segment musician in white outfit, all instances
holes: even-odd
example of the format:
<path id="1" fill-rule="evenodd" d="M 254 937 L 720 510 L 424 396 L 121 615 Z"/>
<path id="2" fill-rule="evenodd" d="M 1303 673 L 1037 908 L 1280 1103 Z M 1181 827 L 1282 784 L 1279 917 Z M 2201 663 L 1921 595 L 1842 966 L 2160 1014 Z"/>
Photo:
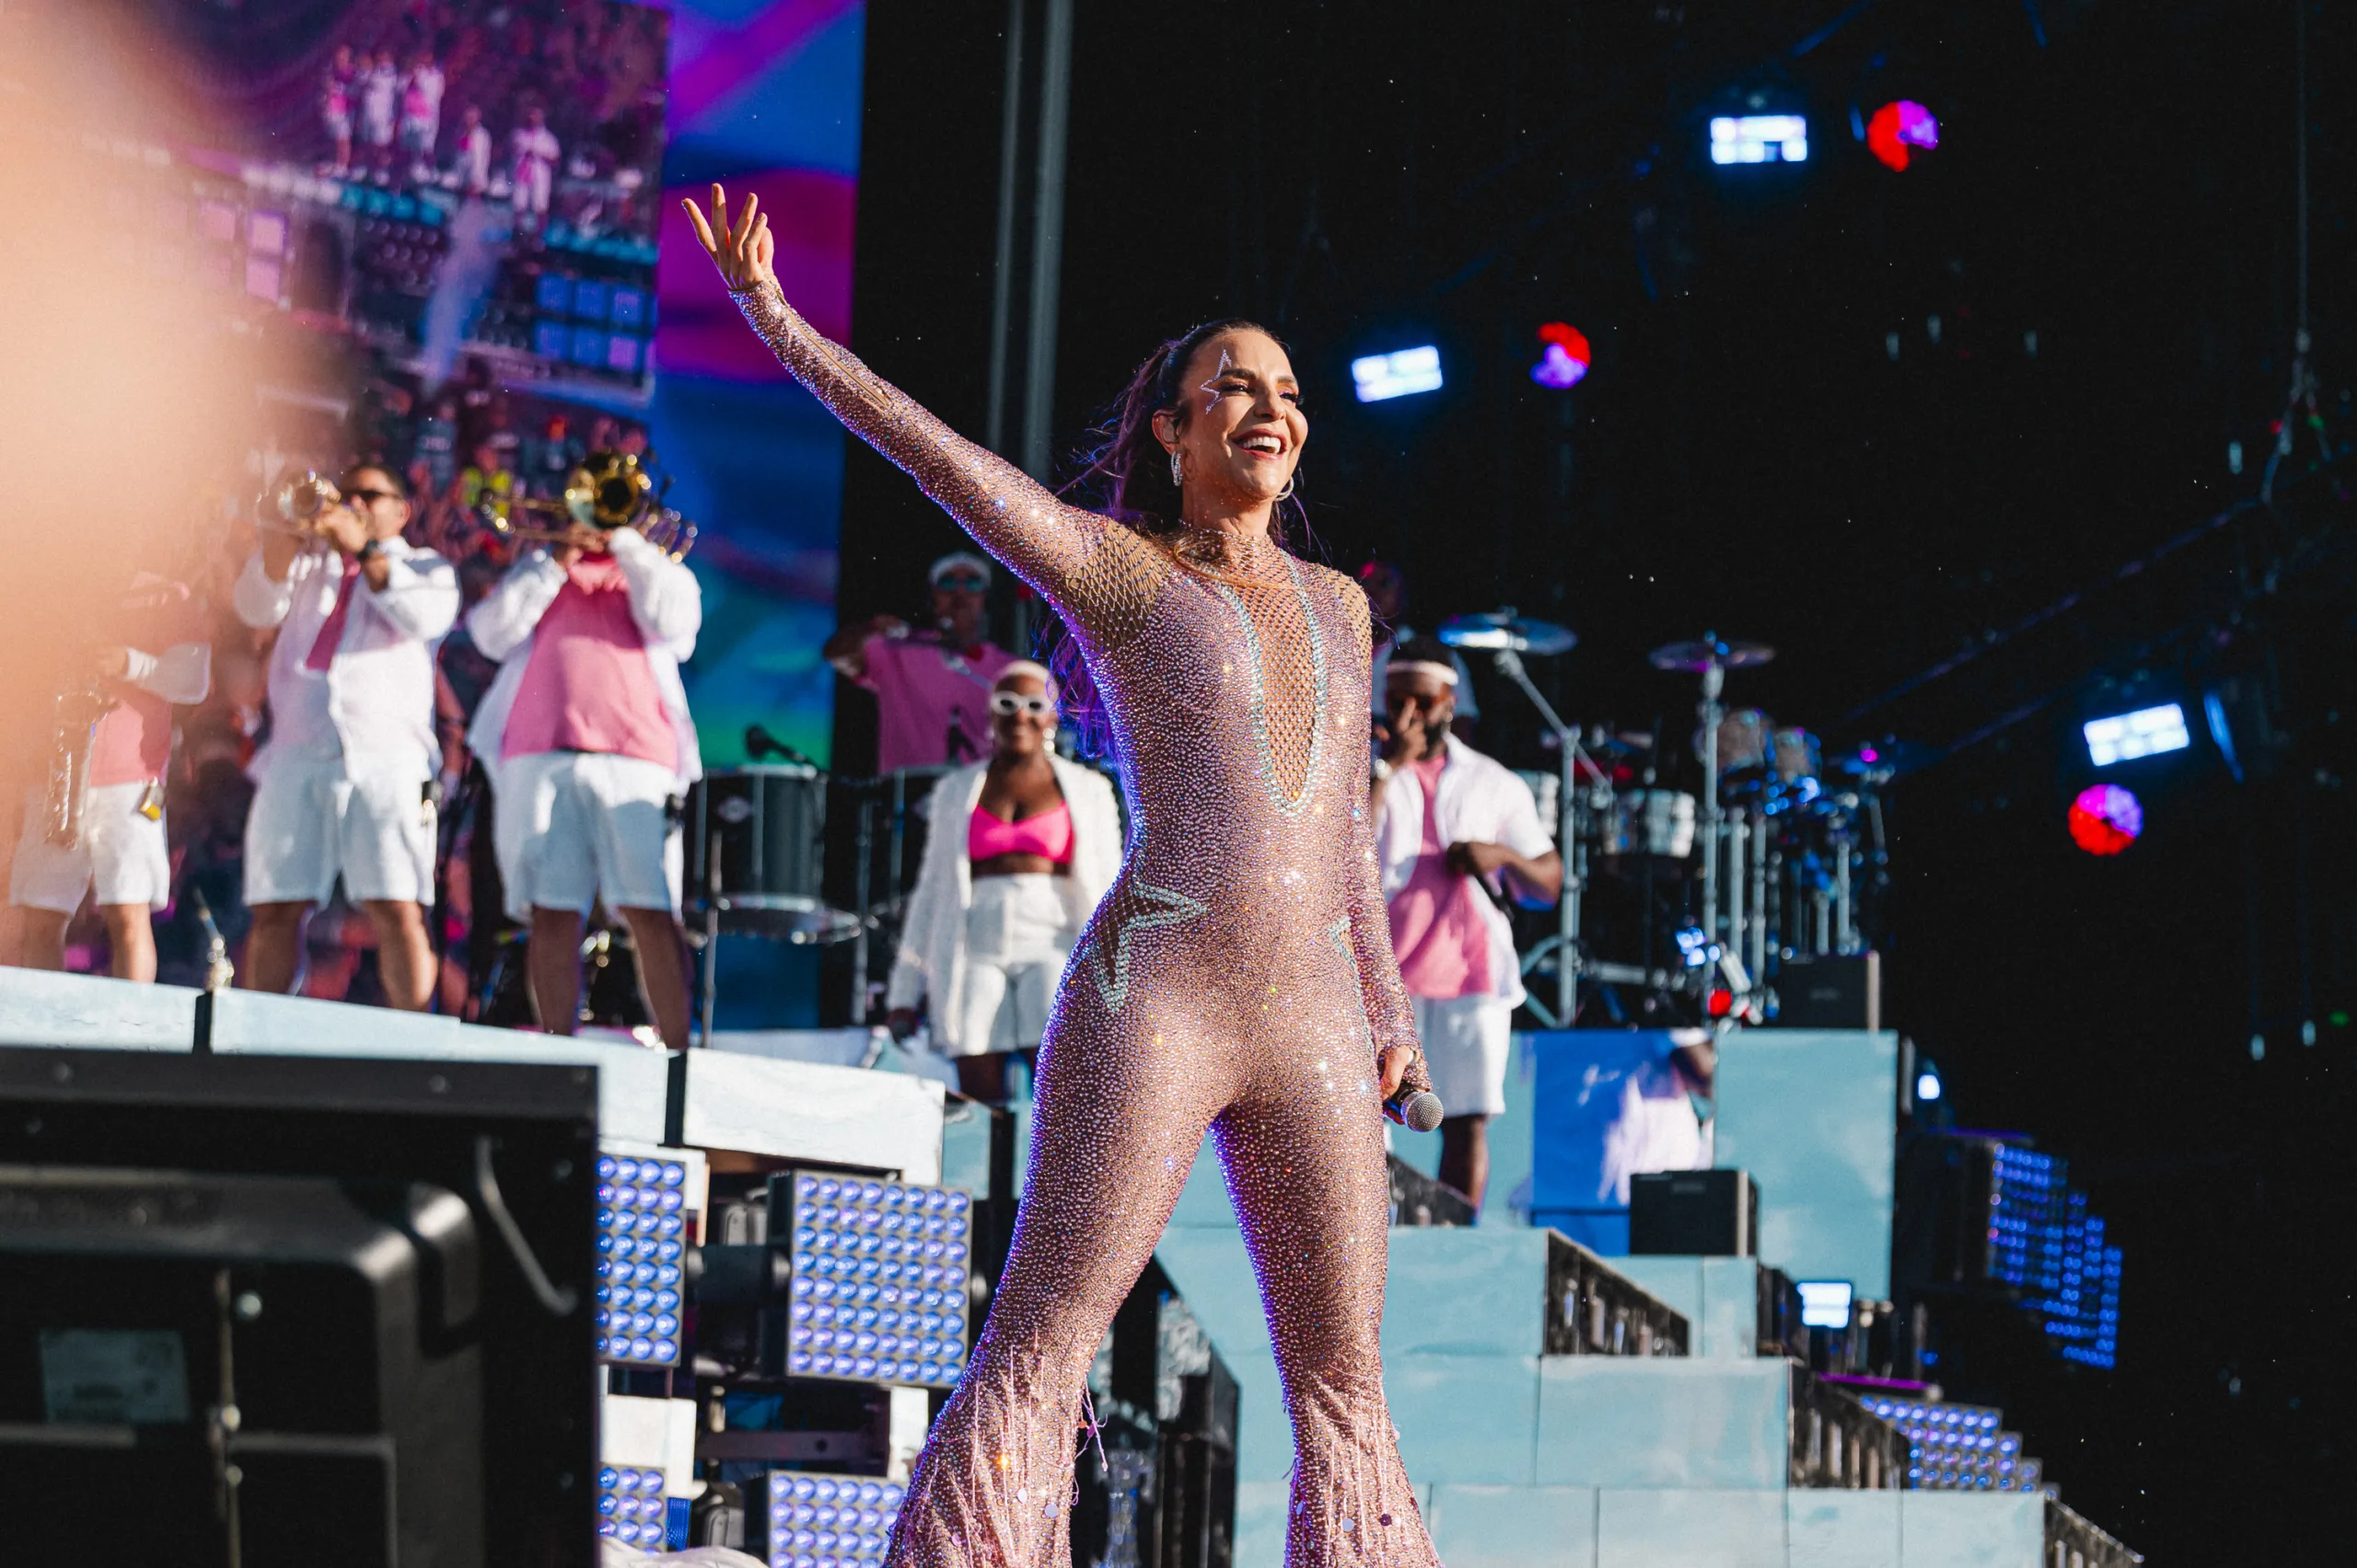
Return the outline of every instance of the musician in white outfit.
<path id="1" fill-rule="evenodd" d="M 121 640 L 101 643 L 93 655 L 94 671 L 113 703 L 90 731 L 78 830 L 69 845 L 51 842 L 50 796 L 39 786 L 28 792 L 23 830 L 11 865 L 9 900 L 21 913 L 20 963 L 29 968 L 62 970 L 65 927 L 87 894 L 93 894 L 109 937 L 111 974 L 120 979 L 152 982 L 157 967 L 150 913 L 171 901 L 171 876 L 163 811 L 163 782 L 172 742 L 171 705 L 201 703 L 210 690 L 210 648 L 186 587 L 143 573 L 109 633 Z"/>
<path id="2" fill-rule="evenodd" d="M 561 543 L 531 548 L 467 617 L 476 648 L 502 665 L 470 728 L 468 744 L 487 770 L 494 793 L 495 843 L 509 915 L 529 924 L 532 993 L 544 1029 L 570 1035 L 577 1027 L 583 920 L 598 901 L 629 924 L 645 1001 L 668 1046 L 688 1045 L 690 998 L 680 908 L 679 799 L 702 770 L 679 667 L 692 652 L 701 623 L 701 589 L 691 571 L 631 527 L 604 530 L 577 523 Z"/>
<path id="3" fill-rule="evenodd" d="M 270 737 L 250 768 L 257 788 L 246 834 L 245 892 L 254 921 L 241 979 L 252 990 L 284 993 L 296 983 L 304 921 L 342 877 L 348 899 L 366 907 L 375 928 L 384 992 L 392 1006 L 416 1011 L 427 1005 L 435 969 L 423 911 L 433 898 L 436 818 L 429 787 L 439 761 L 434 728 L 435 645 L 454 623 L 460 602 L 456 573 L 441 556 L 401 540 L 411 506 L 400 479 L 381 468 L 365 465 L 347 473 L 341 487 L 345 503 L 323 515 L 315 544 L 272 529 L 236 583 L 234 605 L 248 625 L 280 630 L 269 666 Z"/>

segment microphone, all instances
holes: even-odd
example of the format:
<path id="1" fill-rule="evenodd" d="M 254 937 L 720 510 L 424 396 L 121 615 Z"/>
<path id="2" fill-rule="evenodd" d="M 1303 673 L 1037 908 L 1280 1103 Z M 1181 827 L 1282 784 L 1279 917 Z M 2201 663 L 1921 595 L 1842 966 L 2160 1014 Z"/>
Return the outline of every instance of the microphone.
<path id="1" fill-rule="evenodd" d="M 797 749 L 775 738 L 760 724 L 747 726 L 744 735 L 744 744 L 748 754 L 755 757 L 767 756 L 780 757 L 791 762 L 812 767 L 818 766 L 816 761 Z"/>
<path id="2" fill-rule="evenodd" d="M 1413 1131 L 1430 1132 L 1437 1128 L 1444 1119 L 1445 1109 L 1439 1098 L 1430 1090 L 1413 1090 L 1403 1086 L 1399 1093 L 1384 1102 L 1385 1112 L 1395 1121 Z"/>

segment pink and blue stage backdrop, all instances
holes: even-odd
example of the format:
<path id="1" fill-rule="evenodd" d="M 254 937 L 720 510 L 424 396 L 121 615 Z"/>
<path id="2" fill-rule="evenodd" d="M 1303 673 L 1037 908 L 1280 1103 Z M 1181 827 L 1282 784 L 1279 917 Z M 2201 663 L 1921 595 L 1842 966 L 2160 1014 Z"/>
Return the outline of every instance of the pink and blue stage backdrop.
<path id="1" fill-rule="evenodd" d="M 833 680 L 818 650 L 833 624 L 845 445 L 840 426 L 782 371 L 740 320 L 677 203 L 720 180 L 734 199 L 757 192 L 778 239 L 776 267 L 788 297 L 823 332 L 842 341 L 849 331 L 865 12 L 860 0 L 673 0 L 658 287 L 659 317 L 652 429 L 665 469 L 677 477 L 671 500 L 703 526 L 692 560 L 706 596 L 703 633 L 687 677 L 708 764 L 741 761 L 743 730 L 752 723 L 823 761 L 830 746 Z"/>

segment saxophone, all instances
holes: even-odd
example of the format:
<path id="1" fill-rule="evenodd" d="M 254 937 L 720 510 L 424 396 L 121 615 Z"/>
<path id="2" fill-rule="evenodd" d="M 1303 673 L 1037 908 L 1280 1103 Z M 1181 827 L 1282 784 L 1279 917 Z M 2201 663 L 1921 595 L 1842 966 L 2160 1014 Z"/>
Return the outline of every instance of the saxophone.
<path id="1" fill-rule="evenodd" d="M 113 698 L 97 679 L 87 679 L 63 691 L 54 698 L 52 741 L 44 784 L 41 821 L 45 841 L 57 847 L 70 850 L 80 842 L 86 791 L 88 784 L 91 748 L 97 723 L 113 705 Z"/>

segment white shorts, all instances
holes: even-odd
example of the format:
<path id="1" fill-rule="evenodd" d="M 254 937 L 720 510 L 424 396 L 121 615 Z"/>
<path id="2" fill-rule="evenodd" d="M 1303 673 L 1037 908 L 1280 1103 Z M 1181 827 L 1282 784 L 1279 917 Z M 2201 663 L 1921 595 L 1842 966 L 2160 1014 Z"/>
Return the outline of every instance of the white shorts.
<path id="1" fill-rule="evenodd" d="M 1447 1116 L 1476 1114 L 1494 1116 L 1504 1111 L 1504 1087 L 1510 1049 L 1512 1005 L 1486 996 L 1443 999 L 1411 996 L 1414 1020 L 1434 1086 Z"/>
<path id="2" fill-rule="evenodd" d="M 41 789 L 27 792 L 25 822 L 11 867 L 9 901 L 17 906 L 72 916 L 94 884 L 99 905 L 142 905 L 159 910 L 170 902 L 171 877 L 165 826 L 137 810 L 150 785 L 145 781 L 86 788 L 79 843 L 68 850 L 48 842 L 41 819 L 45 799 Z"/>
<path id="3" fill-rule="evenodd" d="M 437 816 L 415 777 L 379 773 L 357 779 L 347 776 L 345 761 L 278 757 L 258 779 L 245 838 L 244 885 L 247 903 L 325 903 L 341 875 L 347 898 L 355 902 L 390 900 L 429 904 L 433 898 Z"/>
<path id="4" fill-rule="evenodd" d="M 682 837 L 668 804 L 677 792 L 673 769 L 653 761 L 613 754 L 553 750 L 510 759 L 496 772 L 495 843 L 509 917 L 527 922 L 533 907 L 586 913 L 601 899 L 610 912 L 626 908 L 679 910 Z"/>
<path id="5" fill-rule="evenodd" d="M 1067 926 L 1070 916 L 1059 878 L 1046 873 L 974 877 L 966 920 L 967 966 L 959 1015 L 939 1043 L 944 1054 L 951 1056 L 1035 1050 L 1039 1046 L 1059 980 L 1076 934 Z"/>

